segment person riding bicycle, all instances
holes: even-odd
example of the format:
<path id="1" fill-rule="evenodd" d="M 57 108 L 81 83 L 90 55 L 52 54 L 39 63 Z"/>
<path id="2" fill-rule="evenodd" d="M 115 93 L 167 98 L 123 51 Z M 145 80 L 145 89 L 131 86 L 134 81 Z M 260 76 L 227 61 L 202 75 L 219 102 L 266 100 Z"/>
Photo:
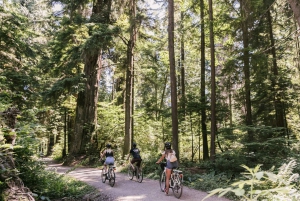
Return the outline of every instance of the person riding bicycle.
<path id="1" fill-rule="evenodd" d="M 132 147 L 129 153 L 127 160 L 129 160 L 130 155 L 132 155 L 132 157 L 133 157 L 131 161 L 130 161 L 132 165 L 133 165 L 135 162 L 137 166 L 140 170 L 140 165 L 142 160 L 140 155 L 140 151 L 137 147 L 137 144 L 135 143 L 133 143 Z"/>
<path id="2" fill-rule="evenodd" d="M 106 147 L 106 148 L 101 154 L 100 152 L 100 156 L 102 159 L 105 155 L 106 158 L 104 164 L 104 171 L 106 175 L 107 172 L 107 165 L 113 164 L 111 165 L 113 165 L 115 160 L 113 156 L 114 154 L 113 155 L 113 150 L 111 148 L 111 144 L 107 144 Z"/>
<path id="3" fill-rule="evenodd" d="M 165 142 L 165 147 L 164 145 L 165 150 L 163 151 L 162 155 L 156 163 L 157 164 L 162 163 L 160 162 L 164 159 L 166 159 L 167 163 L 166 164 L 166 179 L 165 194 L 168 195 L 169 189 L 169 184 L 171 173 L 173 168 L 177 168 L 178 167 L 178 163 L 177 160 L 174 162 L 170 162 L 171 156 L 172 155 L 176 156 L 175 150 L 171 149 L 171 143 L 169 142 Z"/>

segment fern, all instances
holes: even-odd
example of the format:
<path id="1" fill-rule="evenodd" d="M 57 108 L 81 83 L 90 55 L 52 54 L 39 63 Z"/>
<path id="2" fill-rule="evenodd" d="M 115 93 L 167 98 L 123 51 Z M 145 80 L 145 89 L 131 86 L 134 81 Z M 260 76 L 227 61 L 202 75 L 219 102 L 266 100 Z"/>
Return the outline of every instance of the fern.
<path id="1" fill-rule="evenodd" d="M 270 200 L 275 201 L 285 200 L 286 201 L 293 201 L 300 200 L 300 193 L 294 187 L 295 182 L 299 179 L 299 174 L 294 174 L 293 170 L 296 166 L 295 160 L 291 160 L 288 164 L 283 164 L 279 169 L 277 174 L 273 173 L 274 168 L 268 171 L 261 171 L 260 169 L 261 165 L 258 165 L 254 168 L 250 168 L 245 165 L 240 165 L 248 171 L 242 174 L 247 180 L 241 180 L 231 184 L 231 187 L 223 188 L 219 188 L 212 191 L 202 200 L 204 200 L 213 195 L 219 194 L 219 197 L 223 196 L 229 192 L 232 192 L 243 201 Z"/>

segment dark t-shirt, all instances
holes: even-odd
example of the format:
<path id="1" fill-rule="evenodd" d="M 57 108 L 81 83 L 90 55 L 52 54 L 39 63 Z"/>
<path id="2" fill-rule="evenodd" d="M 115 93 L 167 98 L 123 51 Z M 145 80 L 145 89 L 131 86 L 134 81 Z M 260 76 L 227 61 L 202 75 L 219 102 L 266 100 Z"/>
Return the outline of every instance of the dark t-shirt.
<path id="1" fill-rule="evenodd" d="M 113 157 L 113 151 L 110 149 L 106 149 L 105 152 L 105 156 L 108 157 Z"/>
<path id="2" fill-rule="evenodd" d="M 138 148 L 133 148 L 130 150 L 130 154 L 132 154 L 133 158 L 137 159 L 141 159 L 140 154 L 140 152 Z"/>

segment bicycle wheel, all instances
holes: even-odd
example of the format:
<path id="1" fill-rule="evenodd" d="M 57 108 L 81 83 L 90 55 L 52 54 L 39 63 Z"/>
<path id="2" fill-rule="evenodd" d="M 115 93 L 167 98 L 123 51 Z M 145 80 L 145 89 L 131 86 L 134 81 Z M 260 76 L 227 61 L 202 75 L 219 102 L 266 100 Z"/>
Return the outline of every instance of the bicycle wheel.
<path id="1" fill-rule="evenodd" d="M 104 174 L 104 170 L 103 168 L 101 174 L 102 182 L 105 183 L 106 179 L 106 175 Z"/>
<path id="2" fill-rule="evenodd" d="M 128 177 L 131 181 L 133 178 L 133 170 L 130 164 L 128 167 Z"/>
<path id="3" fill-rule="evenodd" d="M 111 187 L 113 187 L 115 183 L 115 174 L 113 170 L 110 171 L 110 176 L 109 183 Z"/>
<path id="4" fill-rule="evenodd" d="M 166 176 L 165 172 L 165 171 L 161 173 L 163 174 L 161 174 L 159 182 L 161 191 L 164 192 L 166 183 Z"/>
<path id="5" fill-rule="evenodd" d="M 136 176 L 139 183 L 141 183 L 143 179 L 143 174 L 142 169 L 138 170 L 140 169 L 137 170 L 137 175 Z"/>
<path id="6" fill-rule="evenodd" d="M 173 188 L 172 188 L 174 196 L 179 199 L 181 197 L 183 189 L 183 186 L 181 181 L 177 182 L 176 182 Z"/>

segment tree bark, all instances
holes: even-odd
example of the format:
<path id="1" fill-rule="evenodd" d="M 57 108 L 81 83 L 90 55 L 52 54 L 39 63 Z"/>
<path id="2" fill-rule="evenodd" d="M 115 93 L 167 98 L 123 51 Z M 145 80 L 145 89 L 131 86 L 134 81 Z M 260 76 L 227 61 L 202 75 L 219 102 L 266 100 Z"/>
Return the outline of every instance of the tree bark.
<path id="1" fill-rule="evenodd" d="M 203 160 L 208 160 L 209 158 L 208 142 L 207 135 L 207 127 L 206 122 L 207 118 L 206 113 L 206 99 L 205 90 L 206 86 L 205 81 L 205 33 L 204 26 L 205 28 L 204 19 L 204 0 L 200 0 L 201 23 L 201 87 L 200 91 L 201 97 L 201 128 L 202 132 L 203 150 Z"/>
<path id="2" fill-rule="evenodd" d="M 295 19 L 297 20 L 298 26 L 300 26 L 300 0 L 288 0 L 289 3 L 291 7 L 294 14 Z"/>
<path id="3" fill-rule="evenodd" d="M 184 14 L 185 13 L 181 12 L 181 39 L 180 53 L 181 57 L 180 61 L 181 75 L 181 108 L 183 112 L 183 117 L 185 120 L 186 112 L 186 107 L 185 102 L 186 104 L 185 91 L 185 63 L 184 65 L 185 57 L 185 52 L 184 35 Z"/>
<path id="4" fill-rule="evenodd" d="M 168 41 L 170 69 L 170 73 L 171 91 L 171 100 L 172 120 L 172 134 L 173 138 L 172 145 L 173 143 L 173 148 L 177 154 L 178 161 L 180 161 L 180 156 L 178 142 L 178 128 L 177 99 L 176 77 L 175 63 L 174 42 L 174 2 L 173 0 L 169 0 L 168 9 L 168 15 L 169 13 L 168 20 Z"/>
<path id="5" fill-rule="evenodd" d="M 102 64 L 102 47 L 97 47 L 99 48 L 91 50 L 89 49 L 84 52 L 84 73 L 86 78 L 85 87 L 84 91 L 78 94 L 76 110 L 76 114 L 74 134 L 74 138 L 72 138 L 72 146 L 70 150 L 72 155 L 80 154 L 84 154 L 86 151 L 86 146 L 89 142 L 93 145 L 94 140 L 93 139 L 96 128 L 97 122 L 97 114 L 98 92 L 98 85 L 100 77 L 100 71 Z M 110 24 L 111 0 L 96 0 L 93 5 L 92 14 L 90 20 L 90 22 L 106 24 Z"/>
<path id="6" fill-rule="evenodd" d="M 272 62 L 273 60 L 272 70 L 273 76 L 272 80 L 272 84 L 274 96 L 275 109 L 276 121 L 276 126 L 282 128 L 281 136 L 284 136 L 285 134 L 284 129 L 283 129 L 285 125 L 284 108 L 283 104 L 281 100 L 281 94 L 278 90 L 278 88 L 280 92 L 282 90 L 280 86 L 279 87 L 278 79 L 279 75 L 278 71 L 277 58 L 276 54 L 275 43 L 272 26 L 272 19 L 270 10 L 267 10 L 267 18 L 268 22 L 269 34 L 271 45 L 271 52 L 273 57 Z"/>
<path id="7" fill-rule="evenodd" d="M 210 41 L 211 65 L 211 139 L 210 156 L 210 160 L 214 161 L 215 159 L 215 155 L 216 147 L 215 143 L 216 135 L 217 134 L 216 131 L 217 124 L 216 123 L 216 95 L 215 68 L 215 58 L 214 39 L 213 20 L 213 11 L 212 0 L 209 0 L 209 16 L 210 24 L 209 22 L 210 36 Z"/>
<path id="8" fill-rule="evenodd" d="M 240 6 L 242 18 L 242 31 L 243 45 L 244 47 L 243 52 L 244 76 L 245 82 L 244 89 L 245 87 L 246 115 L 246 125 L 248 126 L 252 126 L 252 121 L 251 104 L 251 100 L 250 73 L 250 62 L 249 47 L 248 20 L 248 8 L 247 1 L 245 0 L 241 0 L 240 2 Z M 248 130 L 248 141 L 251 142 L 253 141 L 253 132 L 250 130 Z"/>
<path id="9" fill-rule="evenodd" d="M 127 63 L 126 80 L 125 113 L 125 134 L 124 138 L 123 157 L 127 154 L 128 154 L 131 147 L 131 145 L 133 137 L 133 91 L 134 79 L 133 75 L 134 69 L 134 49 L 136 38 L 136 4 L 135 0 L 131 0 L 129 4 L 130 18 L 130 40 L 128 41 L 127 48 Z"/>

